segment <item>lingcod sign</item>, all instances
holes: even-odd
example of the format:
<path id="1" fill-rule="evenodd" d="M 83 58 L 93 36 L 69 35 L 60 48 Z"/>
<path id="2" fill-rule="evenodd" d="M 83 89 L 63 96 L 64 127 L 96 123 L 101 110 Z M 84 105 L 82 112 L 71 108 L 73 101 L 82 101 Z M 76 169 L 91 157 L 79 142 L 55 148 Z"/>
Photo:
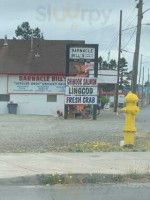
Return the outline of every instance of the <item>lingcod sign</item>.
<path id="1" fill-rule="evenodd" d="M 66 94 L 69 95 L 83 95 L 88 96 L 97 95 L 97 87 L 68 87 L 67 85 L 66 90 Z"/>

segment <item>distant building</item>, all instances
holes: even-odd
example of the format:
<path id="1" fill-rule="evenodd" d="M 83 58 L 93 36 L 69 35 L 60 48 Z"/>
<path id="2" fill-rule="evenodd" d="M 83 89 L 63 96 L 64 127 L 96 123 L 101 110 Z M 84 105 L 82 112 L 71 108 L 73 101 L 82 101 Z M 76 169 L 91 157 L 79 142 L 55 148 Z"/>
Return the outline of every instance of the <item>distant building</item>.
<path id="1" fill-rule="evenodd" d="M 98 70 L 98 79 L 97 81 L 99 85 L 103 85 L 110 84 L 115 85 L 117 82 L 117 71 L 115 70 Z M 89 71 L 89 75 L 90 77 L 94 77 L 94 70 L 92 69 L 90 70 Z"/>

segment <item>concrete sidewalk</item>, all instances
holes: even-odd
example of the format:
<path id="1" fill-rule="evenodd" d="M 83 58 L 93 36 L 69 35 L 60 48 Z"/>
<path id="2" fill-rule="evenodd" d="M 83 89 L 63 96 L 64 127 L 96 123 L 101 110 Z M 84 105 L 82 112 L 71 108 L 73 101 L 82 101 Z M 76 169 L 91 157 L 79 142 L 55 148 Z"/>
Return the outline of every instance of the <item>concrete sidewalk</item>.
<path id="1" fill-rule="evenodd" d="M 0 154 L 0 179 L 11 178 L 23 176 L 28 176 L 45 174 L 49 174 L 60 173 L 58 174 L 78 173 L 82 174 L 89 173 L 112 174 L 126 174 L 135 172 L 142 173 L 146 173 L 150 172 L 150 152 L 115 152 L 105 153 L 102 152 L 98 153 L 54 153 L 32 154 Z"/>

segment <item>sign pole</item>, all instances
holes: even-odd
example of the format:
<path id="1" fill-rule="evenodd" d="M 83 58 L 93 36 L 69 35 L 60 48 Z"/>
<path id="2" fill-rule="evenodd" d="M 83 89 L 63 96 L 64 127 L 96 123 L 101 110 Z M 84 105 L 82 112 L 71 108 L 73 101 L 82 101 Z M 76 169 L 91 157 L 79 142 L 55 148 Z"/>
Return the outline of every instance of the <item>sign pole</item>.
<path id="1" fill-rule="evenodd" d="M 97 78 L 98 76 L 98 44 L 95 48 L 95 56 L 94 69 L 94 77 Z M 94 105 L 93 108 L 93 120 L 96 120 L 97 118 L 97 105 Z"/>
<path id="2" fill-rule="evenodd" d="M 69 45 L 67 45 L 66 48 L 66 66 L 65 77 L 69 77 L 69 62 L 70 64 L 69 59 Z M 68 105 L 65 104 L 64 109 L 64 119 L 68 119 Z M 66 84 L 66 83 L 65 82 L 65 84 Z"/>

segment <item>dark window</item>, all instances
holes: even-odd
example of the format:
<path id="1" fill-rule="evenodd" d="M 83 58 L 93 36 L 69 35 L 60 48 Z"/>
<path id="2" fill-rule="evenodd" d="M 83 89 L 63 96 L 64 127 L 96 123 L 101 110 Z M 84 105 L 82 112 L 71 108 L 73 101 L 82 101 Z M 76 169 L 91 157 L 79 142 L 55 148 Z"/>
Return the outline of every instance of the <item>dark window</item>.
<path id="1" fill-rule="evenodd" d="M 10 101 L 10 95 L 6 94 L 0 94 L 0 101 L 6 102 L 5 101 L 7 102 Z"/>
<path id="2" fill-rule="evenodd" d="M 57 102 L 57 95 L 47 95 L 47 102 Z"/>

